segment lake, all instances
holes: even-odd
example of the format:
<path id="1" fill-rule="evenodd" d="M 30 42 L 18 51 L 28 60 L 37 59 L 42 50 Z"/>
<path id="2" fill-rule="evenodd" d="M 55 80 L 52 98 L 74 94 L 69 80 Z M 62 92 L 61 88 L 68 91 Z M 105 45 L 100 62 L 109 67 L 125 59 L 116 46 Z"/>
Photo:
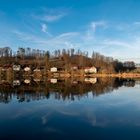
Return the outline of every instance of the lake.
<path id="1" fill-rule="evenodd" d="M 127 139 L 127 140 L 131 139 L 140 139 L 140 83 L 138 79 L 122 79 L 103 78 L 99 79 L 86 79 L 84 83 L 76 79 L 72 80 L 71 79 L 59 80 L 53 79 L 45 81 L 37 81 L 25 82 L 25 80 L 21 80 L 19 85 L 12 81 L 8 83 L 7 82 L 1 83 L 0 88 L 0 139 L 3 140 L 7 139 L 22 140 L 28 139 L 41 140 L 53 140 L 51 139 L 64 140 L 78 139 L 89 140 L 93 139 L 96 140 L 103 140 L 108 139 L 112 140 Z"/>

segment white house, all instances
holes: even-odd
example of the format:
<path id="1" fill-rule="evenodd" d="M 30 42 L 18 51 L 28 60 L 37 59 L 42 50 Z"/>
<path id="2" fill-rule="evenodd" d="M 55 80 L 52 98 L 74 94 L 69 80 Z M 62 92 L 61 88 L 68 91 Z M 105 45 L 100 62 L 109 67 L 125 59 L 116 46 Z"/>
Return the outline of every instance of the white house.
<path id="1" fill-rule="evenodd" d="M 52 72 L 57 72 L 57 68 L 55 67 L 53 67 L 49 70 Z"/>
<path id="2" fill-rule="evenodd" d="M 71 69 L 75 71 L 76 70 L 78 70 L 78 66 L 72 66 Z"/>
<path id="3" fill-rule="evenodd" d="M 91 73 L 89 74 L 93 73 L 97 73 L 97 69 L 93 66 L 92 67 L 88 67 L 84 69 L 85 74 L 86 73 Z"/>
<path id="4" fill-rule="evenodd" d="M 13 65 L 13 70 L 16 71 L 20 71 L 21 67 L 20 65 Z"/>
<path id="5" fill-rule="evenodd" d="M 24 70 L 25 71 L 27 72 L 31 70 L 30 67 L 25 67 Z"/>
<path id="6" fill-rule="evenodd" d="M 57 83 L 57 79 L 50 79 L 50 82 L 54 84 Z"/>
<path id="7" fill-rule="evenodd" d="M 20 81 L 18 80 L 14 80 L 13 82 L 13 86 L 19 86 L 20 85 Z"/>

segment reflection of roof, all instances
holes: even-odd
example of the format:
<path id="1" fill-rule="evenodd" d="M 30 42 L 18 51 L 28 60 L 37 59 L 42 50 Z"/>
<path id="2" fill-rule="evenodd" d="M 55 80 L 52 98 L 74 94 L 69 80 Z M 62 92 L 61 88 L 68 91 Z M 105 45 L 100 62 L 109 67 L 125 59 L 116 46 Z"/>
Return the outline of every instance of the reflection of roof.
<path id="1" fill-rule="evenodd" d="M 40 69 L 35 69 L 32 71 L 36 72 L 40 72 Z"/>
<path id="2" fill-rule="evenodd" d="M 94 84 L 97 82 L 97 78 L 85 78 L 85 82 L 91 83 Z"/>
<path id="3" fill-rule="evenodd" d="M 50 82 L 53 83 L 57 83 L 57 79 L 50 79 Z"/>
<path id="4" fill-rule="evenodd" d="M 36 82 L 39 82 L 41 80 L 39 79 L 32 79 Z"/>
<path id="5" fill-rule="evenodd" d="M 30 80 L 29 79 L 25 79 L 24 82 L 24 83 L 29 84 L 30 82 Z"/>

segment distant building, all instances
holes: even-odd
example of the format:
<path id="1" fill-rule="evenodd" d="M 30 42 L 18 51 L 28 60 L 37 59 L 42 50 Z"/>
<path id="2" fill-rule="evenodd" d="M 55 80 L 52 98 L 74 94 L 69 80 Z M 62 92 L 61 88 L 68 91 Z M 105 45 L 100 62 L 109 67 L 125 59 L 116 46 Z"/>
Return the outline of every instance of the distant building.
<path id="1" fill-rule="evenodd" d="M 138 68 L 140 68 L 140 63 L 135 63 L 135 67 Z"/>
<path id="2" fill-rule="evenodd" d="M 20 71 L 21 67 L 20 65 L 13 65 L 13 71 Z"/>
<path id="3" fill-rule="evenodd" d="M 132 61 L 125 61 L 123 64 L 123 66 L 127 68 L 131 68 L 135 67 L 135 63 Z"/>
<path id="4" fill-rule="evenodd" d="M 24 71 L 26 71 L 26 72 L 31 70 L 30 67 L 26 67 L 25 66 Z"/>
<path id="5" fill-rule="evenodd" d="M 7 65 L 3 65 L 1 70 L 4 71 L 5 71 L 10 68 L 12 68 L 12 65 L 5 64 Z"/>
<path id="6" fill-rule="evenodd" d="M 55 67 L 53 67 L 49 70 L 52 72 L 57 72 L 57 68 Z"/>
<path id="7" fill-rule="evenodd" d="M 20 85 L 20 81 L 18 80 L 14 80 L 13 82 L 13 86 L 19 86 Z"/>
<path id="8" fill-rule="evenodd" d="M 70 68 L 75 71 L 78 70 L 78 66 L 74 65 Z"/>
<path id="9" fill-rule="evenodd" d="M 92 67 L 88 67 L 84 69 L 85 74 L 86 73 L 91 73 L 89 74 L 93 73 L 97 73 L 97 69 L 93 66 Z"/>

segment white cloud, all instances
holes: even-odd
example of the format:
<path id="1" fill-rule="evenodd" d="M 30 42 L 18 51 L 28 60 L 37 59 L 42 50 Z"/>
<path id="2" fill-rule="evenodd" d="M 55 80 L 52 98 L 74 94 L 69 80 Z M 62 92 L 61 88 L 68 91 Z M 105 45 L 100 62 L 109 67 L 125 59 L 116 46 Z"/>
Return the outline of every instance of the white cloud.
<path id="1" fill-rule="evenodd" d="M 45 15 L 40 18 L 42 21 L 51 22 L 57 21 L 64 17 L 66 15 L 64 14 L 59 14 L 57 15 Z"/>
<path id="2" fill-rule="evenodd" d="M 52 50 L 58 49 L 69 48 L 76 48 L 77 46 L 77 44 L 74 39 L 78 36 L 78 33 L 76 32 L 71 32 L 63 33 L 59 35 L 54 37 L 52 35 L 50 38 L 40 37 L 30 34 L 18 31 L 13 31 L 13 32 L 20 41 L 26 42 L 30 42 L 30 43 L 35 45 L 33 46 L 42 47 L 42 49 L 47 49 L 48 46 L 50 49 L 50 46 Z"/>
<path id="3" fill-rule="evenodd" d="M 41 23 L 41 31 L 45 33 L 50 37 L 54 36 L 52 34 L 48 32 L 48 26 L 47 25 L 43 23 L 42 25 Z"/>
<path id="4" fill-rule="evenodd" d="M 91 29 L 93 30 L 94 33 L 96 31 L 97 27 L 99 27 L 106 28 L 107 26 L 106 22 L 104 21 L 93 21 L 92 23 L 91 21 L 90 27 L 91 25 Z"/>
<path id="5" fill-rule="evenodd" d="M 46 24 L 42 24 L 41 27 L 41 31 L 45 33 L 47 32 L 47 25 Z"/>
<path id="6" fill-rule="evenodd" d="M 44 10 L 37 13 L 32 14 L 32 17 L 35 19 L 43 21 L 48 23 L 57 21 L 61 19 L 67 15 L 67 10 L 63 9 L 44 9 Z"/>
<path id="7" fill-rule="evenodd" d="M 90 22 L 87 28 L 87 29 L 84 34 L 83 39 L 83 40 L 87 42 L 88 41 L 93 41 L 95 39 L 96 35 L 94 34 L 96 34 L 96 30 L 99 28 L 103 30 L 107 28 L 108 27 L 107 22 L 103 21 L 93 21 L 91 22 Z"/>
<path id="8" fill-rule="evenodd" d="M 131 48 L 132 47 L 131 44 L 123 41 L 115 40 L 104 40 L 103 43 L 104 45 L 109 47 L 110 46 L 118 46 L 122 47 Z"/>
<path id="9" fill-rule="evenodd" d="M 140 21 L 137 21 L 132 24 L 136 25 L 140 25 Z"/>
<path id="10" fill-rule="evenodd" d="M 129 59 L 127 58 L 132 58 L 132 52 L 133 54 L 133 60 L 137 60 L 136 59 L 134 59 L 139 57 L 140 47 L 140 39 L 131 29 L 131 34 L 129 37 L 128 32 L 124 31 L 112 30 L 112 28 L 115 28 L 115 24 L 111 26 L 105 22 L 101 21 L 98 21 L 87 24 L 90 25 L 85 31 L 81 32 L 68 32 L 62 33 L 56 36 L 50 36 L 50 38 L 48 38 L 48 36 L 39 37 L 34 35 L 21 32 L 15 32 L 15 33 L 19 39 L 25 42 L 30 42 L 31 44 L 34 43 L 34 46 L 41 47 L 43 48 L 41 49 L 49 49 L 53 50 L 57 49 L 70 48 L 80 49 L 85 51 L 89 50 L 89 54 L 90 56 L 93 50 L 107 56 L 111 56 L 117 58 L 124 58 Z M 100 34 L 95 34 L 96 29 L 98 28 L 102 29 L 104 33 L 107 30 L 103 30 L 107 27 L 108 27 L 110 32 L 116 35 L 112 36 L 107 36 Z M 42 24 L 41 28 L 42 32 L 44 32 L 48 34 L 48 29 L 46 24 Z M 125 28 L 129 28 L 127 27 L 133 24 L 132 22 L 131 24 L 127 26 L 122 26 Z M 132 26 L 132 29 L 136 28 L 136 26 Z"/>
<path id="11" fill-rule="evenodd" d="M 67 33 L 63 33 L 57 36 L 58 37 L 55 37 L 61 39 L 59 38 L 64 38 L 67 39 L 65 38 L 69 39 L 79 35 L 79 33 L 77 32 L 65 32 Z"/>

